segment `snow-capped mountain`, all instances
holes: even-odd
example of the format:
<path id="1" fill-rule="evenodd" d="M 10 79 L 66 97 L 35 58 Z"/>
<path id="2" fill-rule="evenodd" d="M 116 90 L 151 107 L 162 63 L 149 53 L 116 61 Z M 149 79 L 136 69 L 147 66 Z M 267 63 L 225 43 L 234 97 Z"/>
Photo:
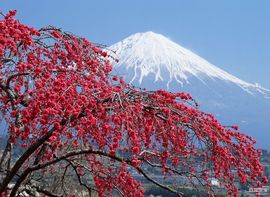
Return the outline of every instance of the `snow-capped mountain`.
<path id="1" fill-rule="evenodd" d="M 270 129 L 267 131 L 270 126 L 270 91 L 257 84 L 253 84 L 242 80 L 232 75 L 210 63 L 206 60 L 162 35 L 151 32 L 144 33 L 136 33 L 109 47 L 109 51 L 115 51 L 115 57 L 120 61 L 114 64 L 114 72 L 123 76 L 126 81 L 137 86 L 153 90 L 158 89 L 166 89 L 170 91 L 183 91 L 190 92 L 195 99 L 200 103 L 203 110 L 215 114 L 221 122 L 228 125 L 233 124 L 239 124 L 258 140 L 259 147 L 270 147 L 265 137 L 267 134 L 270 138 Z M 264 137 L 262 133 L 266 133 Z"/>
<path id="2" fill-rule="evenodd" d="M 144 33 L 137 33 L 111 46 L 110 49 L 116 52 L 117 57 L 120 61 L 119 64 L 115 64 L 116 68 L 125 66 L 126 70 L 132 69 L 134 71 L 134 75 L 130 81 L 131 83 L 137 80 L 141 84 L 144 78 L 154 74 L 155 82 L 160 81 L 166 82 L 167 87 L 169 90 L 170 83 L 174 80 L 183 85 L 183 83 L 189 83 L 189 77 L 195 77 L 203 83 L 205 83 L 205 79 L 218 79 L 233 83 L 237 85 L 248 92 L 257 91 L 264 93 L 267 90 L 256 84 L 255 85 L 244 81 L 224 71 L 205 60 L 191 51 L 177 44 L 160 34 L 149 31 Z"/>

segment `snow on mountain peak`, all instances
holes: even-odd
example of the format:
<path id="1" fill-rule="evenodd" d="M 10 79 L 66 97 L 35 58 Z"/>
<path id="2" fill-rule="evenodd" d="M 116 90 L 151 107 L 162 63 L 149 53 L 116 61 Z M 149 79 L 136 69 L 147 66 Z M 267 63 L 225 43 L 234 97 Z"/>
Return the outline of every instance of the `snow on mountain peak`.
<path id="1" fill-rule="evenodd" d="M 130 82 L 132 82 L 137 78 L 141 84 L 143 79 L 150 74 L 154 74 L 155 78 L 155 81 L 166 81 L 168 88 L 171 81 L 174 80 L 183 85 L 184 82 L 189 83 L 188 79 L 192 76 L 195 77 L 204 83 L 204 78 L 218 79 L 233 83 L 252 94 L 251 89 L 255 89 L 263 93 L 267 90 L 259 86 L 244 81 L 230 74 L 215 66 L 191 51 L 175 43 L 163 35 L 149 31 L 144 33 L 136 33 L 109 47 L 109 50 L 115 51 L 117 57 L 120 61 L 114 65 L 117 68 L 125 68 L 126 70 L 131 69 L 134 71 L 134 75 Z"/>

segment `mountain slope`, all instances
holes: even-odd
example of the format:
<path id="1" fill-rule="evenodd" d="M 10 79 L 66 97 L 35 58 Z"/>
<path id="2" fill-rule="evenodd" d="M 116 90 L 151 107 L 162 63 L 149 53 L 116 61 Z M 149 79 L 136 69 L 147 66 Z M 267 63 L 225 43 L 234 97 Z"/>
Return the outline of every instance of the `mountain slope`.
<path id="1" fill-rule="evenodd" d="M 242 130 L 246 131 L 257 139 L 259 147 L 270 148 L 268 140 L 270 136 L 270 91 L 257 84 L 252 84 L 242 80 L 230 74 L 215 66 L 189 50 L 175 43 L 162 35 L 150 32 L 144 33 L 137 33 L 109 47 L 109 50 L 115 51 L 115 55 L 120 61 L 114 64 L 114 72 L 124 77 L 125 81 L 129 82 L 136 86 L 149 89 L 149 90 L 164 89 L 171 91 L 183 91 L 188 92 L 200 103 L 201 107 L 204 111 L 212 113 L 225 125 L 240 125 Z"/>
<path id="2" fill-rule="evenodd" d="M 111 46 L 110 49 L 116 52 L 117 56 L 120 60 L 120 63 L 115 65 L 117 67 L 123 66 L 127 69 L 131 69 L 135 72 L 130 81 L 131 83 L 137 81 L 141 84 L 144 78 L 154 74 L 154 81 L 166 81 L 168 90 L 171 82 L 174 80 L 183 85 L 185 83 L 189 83 L 189 78 L 194 77 L 198 79 L 203 83 L 205 83 L 205 79 L 217 79 L 222 80 L 236 84 L 244 90 L 250 93 L 257 91 L 263 93 L 267 92 L 267 90 L 259 86 L 244 81 L 224 71 L 205 60 L 189 50 L 173 42 L 162 35 L 151 32 L 137 33 Z"/>

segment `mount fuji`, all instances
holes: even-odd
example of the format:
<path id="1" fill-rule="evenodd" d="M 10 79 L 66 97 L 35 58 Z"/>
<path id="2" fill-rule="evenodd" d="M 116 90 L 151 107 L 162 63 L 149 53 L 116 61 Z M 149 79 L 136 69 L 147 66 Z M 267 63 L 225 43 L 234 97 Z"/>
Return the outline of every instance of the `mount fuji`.
<path id="1" fill-rule="evenodd" d="M 165 89 L 172 92 L 181 91 L 189 92 L 193 97 L 199 103 L 202 110 L 213 114 L 225 125 L 240 125 L 241 131 L 246 132 L 256 139 L 258 147 L 270 149 L 270 143 L 268 142 L 270 138 L 270 90 L 263 87 L 258 84 L 253 84 L 240 79 L 210 63 L 206 60 L 162 35 L 150 31 L 143 33 L 136 33 L 109 47 L 109 51 L 114 51 L 116 57 L 120 61 L 117 63 L 113 63 L 114 67 L 114 73 L 123 77 L 125 81 L 138 87 L 145 88 L 149 90 Z"/>

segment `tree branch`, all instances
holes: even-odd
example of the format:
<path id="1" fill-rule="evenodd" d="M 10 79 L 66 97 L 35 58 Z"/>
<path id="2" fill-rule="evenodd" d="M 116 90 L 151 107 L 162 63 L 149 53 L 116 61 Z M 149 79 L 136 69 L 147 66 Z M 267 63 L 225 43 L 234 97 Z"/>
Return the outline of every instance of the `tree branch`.
<path id="1" fill-rule="evenodd" d="M 35 166 L 29 167 L 30 171 L 34 171 L 45 168 L 46 167 L 54 164 L 58 162 L 63 160 L 67 160 L 69 158 L 77 155 L 90 154 L 94 154 L 107 157 L 115 160 L 122 163 L 122 162 L 126 162 L 128 164 L 133 167 L 148 180 L 154 184 L 166 190 L 178 195 L 180 197 L 184 197 L 184 194 L 171 188 L 156 181 L 146 174 L 141 168 L 137 167 L 135 167 L 132 165 L 130 160 L 125 160 L 114 155 L 106 153 L 102 151 L 89 149 L 85 149 L 87 150 L 72 151 L 63 156 L 62 156 L 51 161 L 43 164 L 39 164 Z"/>

